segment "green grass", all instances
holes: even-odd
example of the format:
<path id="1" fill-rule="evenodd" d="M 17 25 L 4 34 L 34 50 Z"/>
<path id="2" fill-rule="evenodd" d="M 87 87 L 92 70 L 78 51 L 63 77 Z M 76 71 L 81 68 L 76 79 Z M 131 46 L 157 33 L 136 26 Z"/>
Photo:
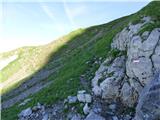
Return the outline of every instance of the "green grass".
<path id="1" fill-rule="evenodd" d="M 156 28 L 160 27 L 160 21 L 156 21 L 158 22 L 151 23 L 144 25 L 140 31 L 139 30 L 138 34 L 141 35 L 146 31 L 149 31 L 150 32 L 155 28 Z"/>
<path id="2" fill-rule="evenodd" d="M 144 22 L 141 20 L 144 16 L 150 16 L 151 17 L 153 21 L 158 22 L 160 21 L 160 2 L 158 1 L 153 1 L 151 2 L 146 6 L 136 13 L 132 15 L 131 21 L 129 21 L 133 24 L 136 24 L 140 22 Z"/>
<path id="3" fill-rule="evenodd" d="M 159 18 L 159 14 L 154 12 L 158 9 L 159 12 L 159 3 L 151 2 L 149 5 L 136 14 L 135 14 L 118 19 L 106 24 L 90 27 L 85 29 L 81 29 L 71 32 L 70 34 L 63 37 L 58 40 L 44 46 L 36 47 L 33 49 L 26 48 L 29 50 L 25 52 L 25 48 L 21 50 L 17 49 L 18 53 L 20 53 L 21 59 L 25 59 L 28 55 L 27 63 L 31 59 L 36 59 L 36 63 L 37 69 L 31 68 L 31 70 L 35 71 L 41 69 L 47 68 L 48 69 L 52 69 L 60 65 L 64 65 L 57 73 L 50 76 L 47 80 L 51 80 L 54 82 L 51 85 L 39 92 L 29 97 L 33 100 L 26 105 L 22 107 L 17 107 L 18 103 L 11 107 L 2 111 L 2 120 L 13 120 L 17 119 L 17 114 L 23 109 L 28 107 L 33 106 L 38 102 L 48 104 L 52 104 L 60 100 L 64 99 L 69 95 L 76 95 L 77 91 L 83 89 L 83 87 L 80 83 L 79 77 L 88 71 L 88 66 L 86 63 L 87 61 L 91 61 L 95 58 L 101 58 L 99 57 L 105 58 L 111 55 L 115 57 L 120 54 L 126 55 L 126 51 L 122 52 L 116 51 L 111 51 L 110 45 L 114 36 L 119 32 L 132 21 L 136 22 L 140 21 L 139 19 L 142 15 L 146 15 L 153 16 L 155 20 Z M 94 73 L 99 66 L 96 66 L 92 68 L 91 72 Z M 94 37 L 101 32 L 101 33 L 98 37 Z M 12 53 L 6 53 L 6 56 Z M 37 58 L 33 56 L 38 55 Z M 33 64 L 29 64 L 30 67 Z M 7 80 L 5 78 L 3 81 Z M 14 72 L 17 70 L 13 70 Z M 11 65 L 7 66 L 8 67 Z"/>

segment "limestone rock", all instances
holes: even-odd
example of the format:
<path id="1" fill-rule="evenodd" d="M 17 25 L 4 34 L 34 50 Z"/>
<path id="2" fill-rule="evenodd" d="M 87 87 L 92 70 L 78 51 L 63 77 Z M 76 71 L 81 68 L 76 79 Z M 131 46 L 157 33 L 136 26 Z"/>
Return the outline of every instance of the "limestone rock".
<path id="1" fill-rule="evenodd" d="M 160 41 L 159 39 L 159 44 L 158 42 L 156 49 L 155 47 L 155 52 L 152 57 L 153 65 L 154 66 L 156 70 L 160 69 Z"/>
<path id="2" fill-rule="evenodd" d="M 28 108 L 22 111 L 21 112 L 18 116 L 19 117 L 24 117 L 28 116 L 32 114 L 32 112 L 31 108 Z"/>
<path id="3" fill-rule="evenodd" d="M 134 119 L 135 120 L 158 120 L 160 117 L 160 73 L 159 73 L 155 75 L 155 77 L 151 82 L 146 85 L 141 94 L 140 97 L 136 110 L 136 115 Z"/>
<path id="4" fill-rule="evenodd" d="M 90 109 L 87 102 L 83 108 L 83 110 L 84 114 L 88 114 L 90 111 Z"/>
<path id="5" fill-rule="evenodd" d="M 68 96 L 68 103 L 72 104 L 70 103 L 76 103 L 77 101 L 77 96 Z"/>
<path id="6" fill-rule="evenodd" d="M 156 70 L 160 68 L 159 55 L 160 51 L 159 44 L 160 30 L 157 28 L 155 28 L 149 35 L 147 39 L 142 43 L 142 40 L 140 36 L 134 36 L 130 41 L 127 53 L 128 58 L 126 64 L 126 70 L 127 74 L 130 78 L 134 78 L 138 80 L 141 84 L 142 85 L 144 86 L 151 80 L 154 73 L 153 74 L 153 70 Z"/>
<path id="7" fill-rule="evenodd" d="M 119 84 L 115 82 L 114 83 L 114 78 L 112 77 L 113 78 L 108 78 L 105 80 L 100 84 L 102 91 L 102 98 L 107 100 L 108 102 L 114 100 L 118 97 L 119 93 Z"/>
<path id="8" fill-rule="evenodd" d="M 146 40 L 148 37 L 150 33 L 149 31 L 145 31 L 142 35 L 143 36 L 141 36 L 143 40 Z"/>
<path id="9" fill-rule="evenodd" d="M 111 62 L 112 58 L 107 58 L 100 66 L 98 70 L 96 71 L 95 76 L 92 80 L 92 86 L 93 86 L 92 90 L 96 96 L 101 96 L 101 93 L 102 91 L 99 85 L 98 86 L 99 81 L 103 76 L 106 71 L 107 71 L 108 67 L 107 65 Z"/>
<path id="10" fill-rule="evenodd" d="M 104 69 L 99 69 L 97 73 L 100 73 L 95 75 L 97 76 L 95 76 L 93 80 L 92 78 L 93 88 L 92 90 L 96 96 L 98 92 L 100 93 L 97 95 L 101 95 L 102 97 L 103 98 L 109 102 L 111 99 L 111 101 L 115 99 L 119 96 L 119 92 L 120 84 L 125 75 L 124 73 L 125 71 L 125 56 L 122 56 L 118 57 L 114 60 L 113 61 L 110 65 L 106 67 L 101 67 L 103 66 L 99 67 Z"/>
<path id="11" fill-rule="evenodd" d="M 85 99 L 86 103 L 91 103 L 92 101 L 92 96 L 89 94 L 85 94 Z"/>
<path id="12" fill-rule="evenodd" d="M 147 40 L 143 42 L 143 43 L 142 47 L 144 51 L 151 51 L 155 49 L 157 43 L 158 43 L 160 35 L 160 29 L 159 28 L 155 28 L 150 34 Z"/>
<path id="13" fill-rule="evenodd" d="M 121 94 L 120 94 L 123 104 L 129 107 L 134 107 L 135 103 L 136 103 L 138 98 L 138 94 L 136 92 L 133 87 L 131 87 L 126 81 L 123 85 L 122 89 L 121 90 Z"/>
<path id="14" fill-rule="evenodd" d="M 91 103 L 92 101 L 92 96 L 90 94 L 78 92 L 77 97 L 79 102 L 85 102 L 83 103 L 87 102 L 85 103 Z"/>

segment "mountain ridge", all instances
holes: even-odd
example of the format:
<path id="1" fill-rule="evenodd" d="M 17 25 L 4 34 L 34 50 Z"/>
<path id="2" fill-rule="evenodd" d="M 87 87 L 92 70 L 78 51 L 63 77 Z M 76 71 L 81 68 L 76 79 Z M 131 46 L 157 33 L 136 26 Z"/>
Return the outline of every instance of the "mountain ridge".
<path id="1" fill-rule="evenodd" d="M 160 27 L 159 25 L 160 17 L 158 13 L 159 9 L 159 2 L 152 2 L 137 13 L 124 17 L 103 25 L 95 26 L 85 29 L 80 29 L 71 33 L 67 36 L 63 37 L 58 41 L 54 42 L 53 44 L 49 44 L 44 46 L 29 48 L 31 47 L 24 48 L 20 48 L 19 57 L 19 61 L 14 64 L 15 60 L 4 69 L 2 69 L 2 73 L 0 75 L 2 79 L 2 83 L 6 81 L 11 76 L 15 79 L 12 75 L 16 71 L 20 70 L 20 75 L 24 76 L 22 69 L 25 65 L 30 65 L 23 71 L 31 71 L 30 77 L 17 83 L 11 87 L 5 88 L 7 90 L 3 90 L 2 93 L 6 93 L 2 97 L 2 102 L 9 100 L 15 97 L 21 93 L 23 94 L 26 90 L 31 88 L 40 83 L 44 84 L 45 83 L 52 82 L 49 86 L 37 93 L 29 96 L 32 100 L 24 106 L 17 108 L 18 103 L 6 109 L 2 110 L 2 119 L 16 119 L 17 115 L 20 111 L 28 106 L 34 106 L 38 102 L 48 104 L 52 104 L 60 100 L 64 99 L 70 95 L 76 95 L 78 90 L 86 88 L 88 92 L 90 91 L 88 86 L 80 85 L 83 83 L 90 83 L 94 76 L 94 73 L 99 67 L 107 57 L 111 57 L 115 58 L 119 56 L 119 54 L 126 55 L 126 52 L 120 52 L 116 50 L 112 50 L 110 45 L 117 34 L 131 23 L 135 25 L 142 22 L 143 17 L 150 16 L 153 22 L 148 23 L 142 27 L 140 25 L 140 31 L 135 34 L 143 33 L 146 31 L 152 31 L 156 27 Z M 51 75 L 45 77 L 44 73 L 54 69 L 57 68 L 55 73 L 48 73 Z M 5 53 L 5 55 L 0 58 L 6 57 L 11 54 L 15 54 L 16 50 L 12 53 Z M 13 66 L 17 66 L 17 63 L 19 63 L 19 68 L 13 69 L 12 70 Z M 85 78 L 87 81 L 82 79 L 82 74 L 85 74 Z M 23 98 L 19 100 L 14 99 L 15 103 L 25 98 L 21 97 Z M 42 75 L 45 78 L 41 79 Z M 81 79 L 82 83 L 78 80 Z M 28 57 L 28 60 L 24 59 Z M 8 72 L 8 78 L 6 77 Z M 112 76 L 112 73 L 108 76 Z M 26 88 L 23 86 L 27 85 Z M 38 75 L 40 76 L 38 80 Z M 1 106 L 3 107 L 3 102 Z M 11 116 L 11 114 L 15 114 Z M 157 13 L 154 12 L 157 11 Z"/>

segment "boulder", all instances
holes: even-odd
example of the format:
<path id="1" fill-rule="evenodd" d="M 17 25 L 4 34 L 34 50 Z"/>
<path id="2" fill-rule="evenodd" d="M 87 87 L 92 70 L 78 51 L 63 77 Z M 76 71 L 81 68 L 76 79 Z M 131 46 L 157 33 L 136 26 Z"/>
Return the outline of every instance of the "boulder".
<path id="1" fill-rule="evenodd" d="M 116 100 L 119 95 L 119 89 L 121 86 L 121 82 L 122 82 L 125 75 L 124 72 L 125 74 L 125 57 L 123 56 L 119 56 L 121 57 L 118 57 L 114 60 L 110 66 L 108 66 L 108 70 L 106 71 L 107 73 L 106 78 L 100 83 L 100 87 L 102 92 L 101 95 L 102 93 L 102 98 L 108 101 L 108 102 L 112 102 L 112 100 Z"/>
<path id="2" fill-rule="evenodd" d="M 95 77 L 92 80 L 92 86 L 93 86 L 92 90 L 96 96 L 100 96 L 109 102 L 110 101 L 114 100 L 119 96 L 119 92 L 120 84 L 122 81 L 125 75 L 125 58 L 126 60 L 125 56 L 121 56 L 119 57 L 118 57 L 114 60 L 111 63 L 111 58 L 110 60 L 106 59 L 102 64 L 96 73 Z M 107 63 L 107 67 L 106 65 Z"/>
<path id="3" fill-rule="evenodd" d="M 77 96 L 68 96 L 68 103 L 72 104 L 70 103 L 76 103 L 77 101 Z"/>
<path id="4" fill-rule="evenodd" d="M 32 109 L 30 108 L 28 108 L 22 111 L 21 112 L 18 116 L 19 118 L 22 117 L 26 117 L 32 114 Z"/>
<path id="5" fill-rule="evenodd" d="M 99 81 L 103 76 L 104 72 L 105 74 L 108 68 L 108 66 L 107 65 L 111 62 L 112 58 L 107 58 L 100 66 L 98 70 L 96 71 L 95 76 L 92 80 L 92 86 L 93 86 L 92 90 L 96 96 L 101 96 L 101 93 L 102 91 L 99 85 L 98 86 Z"/>
<path id="6" fill-rule="evenodd" d="M 108 101 L 109 102 L 111 102 L 116 99 L 119 95 L 119 84 L 115 82 L 114 78 L 112 77 L 110 78 L 108 78 L 103 81 L 100 85 L 100 86 L 102 90 L 102 98 Z"/>
<path id="7" fill-rule="evenodd" d="M 79 102 L 90 103 L 92 102 L 92 98 L 90 94 L 84 93 L 79 93 L 78 91 L 77 97 Z"/>
<path id="8" fill-rule="evenodd" d="M 88 114 L 90 111 L 90 109 L 87 102 L 83 108 L 83 110 L 84 114 Z"/>
<path id="9" fill-rule="evenodd" d="M 92 98 L 90 94 L 85 94 L 85 102 L 87 103 L 91 103 L 92 102 Z"/>

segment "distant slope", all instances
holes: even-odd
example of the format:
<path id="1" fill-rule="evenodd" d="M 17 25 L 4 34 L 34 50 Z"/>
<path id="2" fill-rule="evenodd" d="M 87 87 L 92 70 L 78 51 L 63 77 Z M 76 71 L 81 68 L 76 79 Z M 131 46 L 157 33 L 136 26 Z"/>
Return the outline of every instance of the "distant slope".
<path id="1" fill-rule="evenodd" d="M 25 96 L 21 96 L 17 100 L 18 96 L 33 88 L 37 85 L 39 87 L 46 85 L 44 89 L 34 94 L 29 94 L 32 99 L 25 107 L 36 105 L 37 101 L 48 104 L 51 104 L 57 101 L 65 98 L 69 95 L 73 95 L 76 94 L 77 90 L 84 87 L 80 84 L 79 78 L 83 73 L 89 70 L 91 74 L 88 74 L 88 81 L 90 81 L 96 69 L 98 68 L 99 64 L 95 64 L 95 66 L 90 68 L 86 62 L 91 61 L 95 62 L 97 59 L 102 58 L 102 61 L 108 56 L 112 55 L 110 51 L 110 45 L 114 36 L 126 26 L 131 22 L 134 24 L 140 22 L 140 18 L 144 16 L 151 16 L 156 23 L 149 25 L 141 30 L 151 30 L 157 26 L 159 26 L 160 16 L 160 12 L 159 5 L 160 7 L 160 2 L 151 2 L 151 3 L 135 14 L 118 19 L 106 24 L 91 27 L 84 29 L 79 29 L 53 42 L 43 46 L 31 47 L 25 47 L 17 49 L 16 50 L 0 54 L 0 60 L 15 55 L 19 57 L 13 61 L 3 68 L 0 73 L 0 78 L 3 86 L 2 93 L 3 93 L 2 100 L 3 103 L 13 99 L 15 103 L 21 100 Z M 11 120 L 16 119 L 16 115 L 19 111 L 23 109 L 24 107 L 17 107 L 18 103 L 11 107 L 6 109 L 2 111 L 2 118 L 7 120 Z"/>

